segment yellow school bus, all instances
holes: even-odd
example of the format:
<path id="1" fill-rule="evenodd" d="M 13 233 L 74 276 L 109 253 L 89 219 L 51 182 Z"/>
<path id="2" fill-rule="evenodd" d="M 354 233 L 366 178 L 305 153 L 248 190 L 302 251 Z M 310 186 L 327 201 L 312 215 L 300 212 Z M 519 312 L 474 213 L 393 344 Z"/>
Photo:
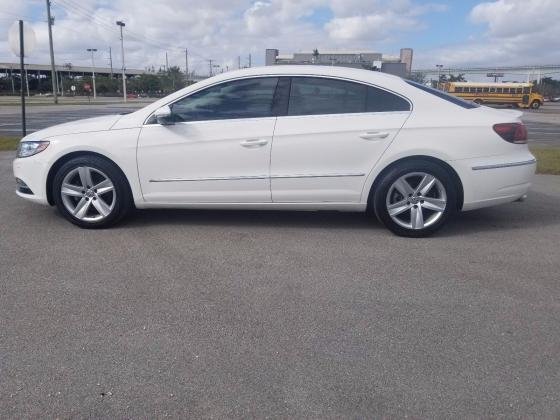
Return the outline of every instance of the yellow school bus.
<path id="1" fill-rule="evenodd" d="M 533 83 L 487 83 L 465 82 L 446 82 L 442 87 L 449 93 L 455 96 L 481 104 L 508 104 L 519 107 L 537 109 L 543 104 L 543 96 L 537 92 L 533 92 Z"/>

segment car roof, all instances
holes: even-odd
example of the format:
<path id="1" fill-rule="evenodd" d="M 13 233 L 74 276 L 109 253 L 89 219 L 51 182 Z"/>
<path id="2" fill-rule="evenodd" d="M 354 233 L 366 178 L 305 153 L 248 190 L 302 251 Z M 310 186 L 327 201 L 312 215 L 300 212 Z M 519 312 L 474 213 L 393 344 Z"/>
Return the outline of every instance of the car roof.
<path id="1" fill-rule="evenodd" d="M 381 83 L 391 81 L 403 81 L 400 77 L 376 71 L 346 67 L 323 65 L 275 65 L 273 66 L 265 66 L 246 68 L 223 73 L 214 77 L 217 79 L 222 77 L 225 79 L 242 77 L 274 74 L 275 75 L 284 75 L 288 76 L 293 75 L 328 76 L 341 77 L 362 80 L 377 80 Z"/>

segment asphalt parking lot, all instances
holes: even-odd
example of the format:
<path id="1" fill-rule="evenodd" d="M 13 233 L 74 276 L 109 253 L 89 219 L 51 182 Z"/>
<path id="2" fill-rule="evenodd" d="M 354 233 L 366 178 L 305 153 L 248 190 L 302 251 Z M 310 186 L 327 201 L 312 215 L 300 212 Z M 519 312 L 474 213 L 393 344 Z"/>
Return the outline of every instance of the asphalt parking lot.
<path id="1" fill-rule="evenodd" d="M 80 230 L 63 220 L 54 209 L 25 202 L 15 196 L 11 168 L 12 152 L 0 154 L 0 418 L 98 418 L 264 418 L 370 418 L 374 417 L 455 418 L 557 418 L 560 414 L 560 248 L 560 177 L 537 176 L 528 201 L 462 214 L 436 237 L 415 240 L 396 237 L 362 214 L 299 212 L 143 211 L 116 229 L 93 231 Z"/>

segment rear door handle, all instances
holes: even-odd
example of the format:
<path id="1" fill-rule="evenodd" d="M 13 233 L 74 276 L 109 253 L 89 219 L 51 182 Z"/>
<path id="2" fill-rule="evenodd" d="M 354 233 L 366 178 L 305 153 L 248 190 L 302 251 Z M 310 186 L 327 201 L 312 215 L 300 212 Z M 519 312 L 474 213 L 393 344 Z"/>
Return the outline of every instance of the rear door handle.
<path id="1" fill-rule="evenodd" d="M 366 140 L 370 140 L 383 139 L 389 136 L 389 132 L 378 132 L 368 131 L 361 134 L 360 137 L 361 138 Z"/>
<path id="2" fill-rule="evenodd" d="M 268 140 L 266 139 L 247 139 L 249 140 L 244 140 L 240 142 L 240 145 L 247 148 L 251 148 L 264 146 L 264 145 L 268 144 Z"/>

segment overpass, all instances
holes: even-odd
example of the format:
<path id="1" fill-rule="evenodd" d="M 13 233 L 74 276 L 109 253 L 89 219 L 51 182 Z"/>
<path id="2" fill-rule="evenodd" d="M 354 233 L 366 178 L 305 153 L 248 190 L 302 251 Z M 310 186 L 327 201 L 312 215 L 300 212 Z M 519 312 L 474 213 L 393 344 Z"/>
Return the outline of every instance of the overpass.
<path id="1" fill-rule="evenodd" d="M 90 75 L 92 72 L 92 66 L 55 65 L 55 69 L 57 73 L 59 72 L 69 76 L 81 76 Z M 25 69 L 29 76 L 35 77 L 40 76 L 50 76 L 51 70 L 51 66 L 47 64 L 25 64 Z M 0 75 L 6 76 L 15 75 L 19 75 L 20 71 L 20 67 L 19 63 L 0 63 Z M 119 75 L 122 73 L 120 68 L 95 67 L 95 73 L 102 76 Z M 131 77 L 146 73 L 145 70 L 127 68 L 125 71 L 126 77 Z"/>

